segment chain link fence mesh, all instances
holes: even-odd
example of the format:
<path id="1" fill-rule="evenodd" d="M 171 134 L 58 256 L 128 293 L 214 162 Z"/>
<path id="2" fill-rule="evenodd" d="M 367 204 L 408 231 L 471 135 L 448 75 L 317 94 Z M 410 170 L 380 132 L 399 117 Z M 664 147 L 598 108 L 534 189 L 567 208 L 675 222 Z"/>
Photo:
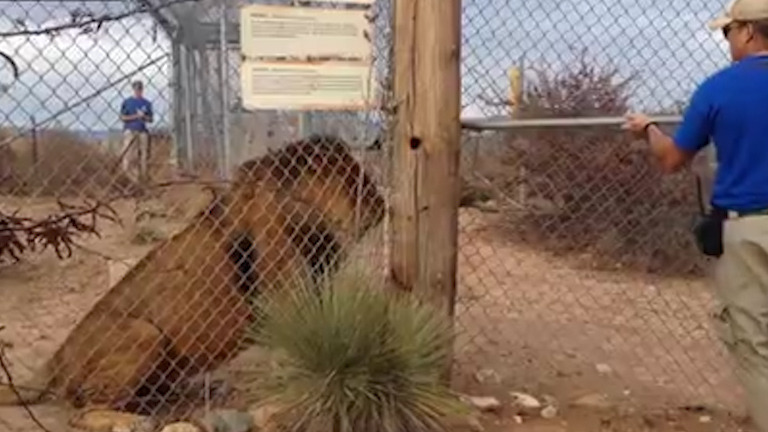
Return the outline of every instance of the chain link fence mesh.
<path id="1" fill-rule="evenodd" d="M 344 249 L 386 268 L 386 221 L 361 241 L 352 234 L 386 206 L 371 192 L 360 194 L 361 175 L 347 159 L 331 172 L 312 162 L 312 150 L 284 145 L 313 133 L 340 136 L 386 199 L 389 119 L 386 113 L 253 111 L 241 109 L 238 4 L 207 1 L 38 1 L 0 2 L 0 50 L 14 59 L 21 73 L 16 81 L 4 63 L 0 70 L 0 208 L 4 215 L 91 214 L 89 204 L 104 202 L 120 216 L 121 224 L 98 220 L 99 237 L 83 236 L 70 259 L 61 261 L 51 252 L 24 254 L 22 263 L 3 262 L 0 325 L 10 372 L 18 383 L 31 379 L 93 306 L 141 259 L 155 261 L 135 268 L 123 284 L 139 295 L 109 297 L 121 308 L 102 324 L 97 355 L 134 355 L 128 329 L 116 336 L 114 325 L 132 329 L 126 310 L 142 297 L 155 322 L 177 330 L 176 348 L 189 354 L 186 360 L 152 375 L 137 371 L 125 379 L 143 379 L 150 395 L 164 394 L 162 401 L 143 399 L 138 407 L 155 414 L 159 403 L 182 417 L 188 400 L 201 397 L 200 386 L 184 387 L 182 394 L 164 393 L 162 387 L 202 366 L 219 365 L 239 341 L 242 304 L 231 290 L 244 284 L 224 277 L 236 273 L 225 251 L 233 237 L 211 233 L 208 220 L 198 215 L 211 201 L 211 188 L 230 205 L 217 216 L 235 228 L 266 214 L 262 224 L 288 234 L 261 245 L 268 253 L 255 261 L 261 280 L 275 283 L 302 272 L 323 242 L 307 239 L 328 223 Z M 731 377 L 729 363 L 708 322 L 712 301 L 705 277 L 709 266 L 695 251 L 686 227 L 697 206 L 692 172 L 662 178 L 649 162 L 643 146 L 608 126 L 519 129 L 465 133 L 462 151 L 463 190 L 460 216 L 456 386 L 462 392 L 508 399 L 510 390 L 552 396 L 562 404 L 588 395 L 607 394 L 607 404 L 632 410 L 690 407 L 697 416 L 702 405 L 740 411 L 739 391 Z M 463 115 L 471 117 L 503 116 L 521 118 L 620 116 L 630 107 L 656 114 L 679 114 L 695 85 L 727 60 L 722 43 L 702 26 L 722 5 L 700 2 L 545 2 L 517 4 L 499 0 L 463 0 Z M 143 188 L 122 168 L 123 142 L 118 110 L 134 79 L 142 80 L 156 116 L 151 129 L 150 183 Z M 287 157 L 264 179 L 292 177 L 294 186 L 280 194 L 267 187 L 250 192 L 259 197 L 253 208 L 237 204 L 244 191 L 232 185 L 233 174 L 244 162 L 281 149 Z M 387 97 L 391 42 L 391 0 L 374 3 L 374 61 L 380 91 Z M 37 430 L 23 410 L 0 407 L 0 424 L 14 431 Z M 87 375 L 71 372 L 88 362 L 87 352 L 81 352 L 62 363 L 62 380 L 87 382 Z M 36 406 L 34 411 L 54 432 L 66 415 L 54 407 Z M 522 77 L 517 104 L 510 104 L 510 72 Z M 701 156 L 693 170 L 711 178 L 710 161 Z M 80 211 L 60 207 L 58 200 L 86 205 Z M 92 388 L 96 395 L 123 396 L 108 393 L 111 386 Z M 149 355 L 160 345 L 142 340 Z M 179 275 L 170 270 L 176 266 L 189 269 Z"/>
<path id="2" fill-rule="evenodd" d="M 706 430 L 697 420 L 706 410 L 742 413 L 740 390 L 733 378 L 731 364 L 711 325 L 711 313 L 715 310 L 708 279 L 710 266 L 695 247 L 689 228 L 698 209 L 696 175 L 703 179 L 705 200 L 714 168 L 709 154 L 700 154 L 689 171 L 664 177 L 651 160 L 644 142 L 634 140 L 617 127 L 628 110 L 660 116 L 680 115 L 696 85 L 728 62 L 726 40 L 706 29 L 706 23 L 725 7 L 717 2 L 636 2 L 610 1 L 517 3 L 491 0 L 463 1 L 463 101 L 465 117 L 525 120 L 527 127 L 466 132 L 462 152 L 463 193 L 460 226 L 460 279 L 459 321 L 465 333 L 459 356 L 465 384 L 478 393 L 489 387 L 506 402 L 511 390 L 554 396 L 563 406 L 571 403 L 631 410 L 643 409 L 660 412 L 696 407 L 691 430 Z M 583 124 L 547 126 L 544 121 L 555 118 L 577 119 Z M 616 118 L 616 126 L 589 125 L 589 118 Z M 615 430 L 647 430 L 614 419 Z M 665 125 L 666 132 L 673 132 L 677 125 Z"/>
<path id="3" fill-rule="evenodd" d="M 257 291 L 308 278 L 342 257 L 385 265 L 381 220 L 385 206 L 380 190 L 386 183 L 379 151 L 367 150 L 376 139 L 384 139 L 384 113 L 250 111 L 242 109 L 240 89 L 239 5 L 235 2 L 177 0 L 97 1 L 38 1 L 0 2 L 0 51 L 11 59 L 20 73 L 16 80 L 8 63 L 0 65 L 0 209 L 3 221 L 0 318 L 3 360 L 2 389 L 6 391 L 9 378 L 22 390 L 44 384 L 35 380 L 49 361 L 56 395 L 76 404 L 100 402 L 165 419 L 189 418 L 194 403 L 221 404 L 224 396 L 237 399 L 238 390 L 222 387 L 219 375 L 197 377 L 198 373 L 227 363 L 220 373 L 230 377 L 254 361 L 247 353 L 227 364 L 244 347 L 243 334 L 248 318 L 247 300 Z M 142 81 L 155 118 L 149 128 L 148 180 L 144 182 L 123 164 L 129 156 L 119 110 L 136 79 Z M 34 419 L 22 408 L 0 406 L 0 430 L 39 430 L 37 420 L 50 431 L 66 430 L 72 417 L 61 405 L 31 405 Z M 371 7 L 377 32 L 373 52 L 382 94 L 386 94 L 389 10 L 385 1 Z M 288 0 L 261 4 L 292 5 Z M 179 377 L 196 378 L 182 384 Z"/>

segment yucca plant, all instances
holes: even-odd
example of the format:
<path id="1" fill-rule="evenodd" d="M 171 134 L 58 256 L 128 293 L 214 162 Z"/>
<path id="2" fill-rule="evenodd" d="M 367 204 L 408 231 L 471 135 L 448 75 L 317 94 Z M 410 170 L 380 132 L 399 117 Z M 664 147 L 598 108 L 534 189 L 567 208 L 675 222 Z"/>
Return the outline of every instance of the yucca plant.
<path id="1" fill-rule="evenodd" d="M 265 298 L 260 305 L 262 318 L 252 334 L 256 342 L 277 358 L 253 381 L 263 401 L 281 407 L 277 417 L 278 426 L 292 432 L 413 432 L 445 430 L 448 418 L 464 409 L 441 378 L 448 363 L 452 341 L 450 322 L 430 307 L 418 303 L 412 298 L 394 295 L 384 290 L 375 277 L 353 265 L 321 284 L 319 290 L 300 286 L 294 290 Z"/>

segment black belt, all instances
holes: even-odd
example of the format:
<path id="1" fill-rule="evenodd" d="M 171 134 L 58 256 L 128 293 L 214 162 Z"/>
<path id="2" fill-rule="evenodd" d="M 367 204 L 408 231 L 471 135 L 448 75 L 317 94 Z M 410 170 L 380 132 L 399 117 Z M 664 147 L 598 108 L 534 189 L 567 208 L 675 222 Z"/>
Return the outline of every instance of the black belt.
<path id="1" fill-rule="evenodd" d="M 713 206 L 712 209 L 712 214 L 717 217 L 724 219 L 733 219 L 742 217 L 755 216 L 768 216 L 768 208 L 754 210 L 742 211 L 730 210 L 719 207 Z"/>

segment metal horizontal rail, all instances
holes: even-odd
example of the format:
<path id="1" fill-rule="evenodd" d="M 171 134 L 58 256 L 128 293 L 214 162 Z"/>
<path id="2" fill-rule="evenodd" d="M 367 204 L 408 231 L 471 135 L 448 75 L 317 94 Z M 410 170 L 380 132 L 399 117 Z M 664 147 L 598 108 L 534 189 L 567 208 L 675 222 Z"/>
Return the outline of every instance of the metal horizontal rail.
<path id="1" fill-rule="evenodd" d="M 503 130 L 529 128 L 566 127 L 591 126 L 621 126 L 625 121 L 624 117 L 615 116 L 613 117 L 584 117 L 562 118 L 520 119 L 515 119 L 507 117 L 485 118 L 466 118 L 461 120 L 462 128 L 472 130 Z M 666 124 L 679 124 L 682 120 L 682 116 L 673 116 L 651 116 L 651 120 L 661 125 Z"/>

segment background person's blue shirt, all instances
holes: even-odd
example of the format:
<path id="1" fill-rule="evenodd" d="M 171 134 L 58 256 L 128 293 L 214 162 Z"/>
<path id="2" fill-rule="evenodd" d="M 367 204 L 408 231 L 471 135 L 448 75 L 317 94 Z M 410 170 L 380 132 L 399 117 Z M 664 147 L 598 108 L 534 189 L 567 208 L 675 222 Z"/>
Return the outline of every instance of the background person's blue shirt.
<path id="1" fill-rule="evenodd" d="M 768 55 L 747 57 L 712 75 L 694 93 L 673 141 L 679 148 L 693 152 L 704 148 L 712 140 L 716 150 L 718 165 L 711 200 L 713 205 L 735 211 L 747 211 L 768 208 Z"/>
<path id="2" fill-rule="evenodd" d="M 150 117 L 153 117 L 152 104 L 144 98 L 138 98 L 133 96 L 128 98 L 122 103 L 121 110 L 121 115 L 133 115 L 137 113 L 140 108 Z M 145 120 L 139 119 L 135 119 L 135 120 L 124 122 L 124 129 L 133 131 L 146 132 L 147 130 Z"/>

